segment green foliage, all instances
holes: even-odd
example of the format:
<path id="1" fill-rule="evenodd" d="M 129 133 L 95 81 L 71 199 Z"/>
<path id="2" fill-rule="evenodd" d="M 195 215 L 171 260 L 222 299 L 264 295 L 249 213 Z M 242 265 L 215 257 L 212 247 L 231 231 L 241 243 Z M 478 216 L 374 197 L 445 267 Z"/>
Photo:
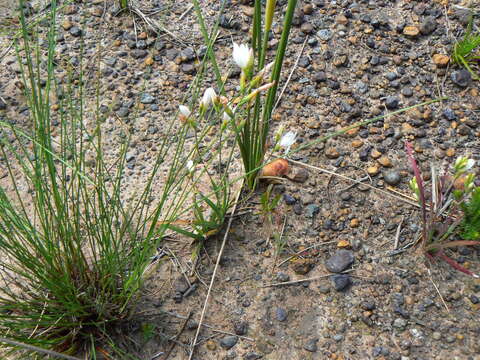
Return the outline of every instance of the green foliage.
<path id="1" fill-rule="evenodd" d="M 461 208 L 464 213 L 464 217 L 462 222 L 460 226 L 461 232 L 461 238 L 468 240 L 476 240 L 480 239 L 480 187 L 476 187 L 472 192 L 470 200 L 462 203 Z"/>
<path id="2" fill-rule="evenodd" d="M 187 154 L 185 140 L 189 127 L 167 125 L 165 136 L 157 144 L 157 157 L 143 186 L 128 201 L 124 192 L 125 184 L 126 153 L 129 146 L 129 134 L 124 133 L 117 147 L 117 158 L 113 162 L 105 159 L 103 119 L 99 109 L 100 99 L 88 98 L 82 69 L 84 65 L 81 55 L 78 69 L 70 69 L 63 83 L 55 79 L 55 56 L 57 3 L 52 0 L 48 19 L 50 26 L 45 47 L 40 45 L 39 32 L 28 27 L 24 15 L 20 13 L 21 39 L 15 44 L 32 126 L 28 129 L 21 129 L 1 121 L 0 152 L 9 176 L 9 185 L 0 187 L 0 332 L 10 339 L 25 344 L 72 354 L 78 351 L 94 352 L 97 343 L 103 341 L 114 347 L 108 331 L 130 318 L 144 280 L 143 275 L 169 224 L 177 219 L 185 204 L 188 175 L 185 171 Z M 160 165 L 166 161 L 170 164 L 161 189 L 153 188 L 154 179 L 158 178 Z M 53 113 L 50 99 L 60 92 L 64 95 L 58 98 L 58 111 Z M 10 342 L 12 352 L 19 351 L 24 359 L 23 347 Z M 90 83 L 99 94 L 100 84 Z M 91 112 L 92 102 L 97 104 Z"/>
<path id="3" fill-rule="evenodd" d="M 241 125 L 236 128 L 236 139 L 242 157 L 247 185 L 252 189 L 256 188 L 258 174 L 263 165 L 270 125 L 270 120 L 274 106 L 282 68 L 293 16 L 297 0 L 289 0 L 286 8 L 282 33 L 276 52 L 271 74 L 268 79 L 269 85 L 264 91 L 268 90 L 265 99 L 260 97 L 262 77 L 255 78 L 266 66 L 267 48 L 276 1 L 272 0 L 267 0 L 263 9 L 262 0 L 255 0 L 254 9 L 252 36 L 251 42 L 254 59 L 250 65 L 242 70 L 240 85 L 239 103 L 233 117 L 242 117 Z M 223 83 L 214 53 L 211 48 L 212 40 L 217 33 L 208 34 L 198 0 L 193 0 L 197 16 L 205 42 L 208 46 L 207 51 L 218 85 L 223 93 Z M 264 10 L 265 17 L 262 23 L 262 14 Z"/>
<path id="4" fill-rule="evenodd" d="M 458 158 L 455 162 L 452 173 L 439 173 L 435 167 L 431 165 L 431 190 L 428 191 L 423 179 L 420 169 L 413 154 L 413 147 L 408 141 L 406 145 L 408 157 L 415 177 L 410 181 L 410 187 L 414 196 L 420 205 L 421 213 L 422 232 L 420 240 L 425 255 L 430 258 L 438 257 L 446 262 L 455 269 L 471 276 L 478 277 L 478 276 L 445 254 L 446 249 L 462 246 L 469 246 L 480 245 L 476 238 L 470 238 L 463 240 L 450 240 L 454 236 L 460 234 L 469 235 L 475 236 L 480 223 L 479 204 L 479 188 L 474 185 L 475 178 L 473 173 L 469 171 L 475 164 L 475 160 L 464 157 Z"/>
<path id="5" fill-rule="evenodd" d="M 471 74 L 474 79 L 480 80 L 479 74 L 475 70 L 476 67 L 478 69 L 480 62 L 480 33 L 473 34 L 473 20 L 474 22 L 473 14 L 471 14 L 470 17 L 466 32 L 462 40 L 459 41 L 455 44 L 453 52 L 453 58 L 456 63 L 460 65 L 465 67 Z"/>
<path id="6" fill-rule="evenodd" d="M 124 10 L 129 8 L 129 0 L 119 0 L 120 7 L 123 11 Z"/>
<path id="7" fill-rule="evenodd" d="M 263 215 L 268 217 L 271 223 L 271 215 L 272 213 L 278 205 L 279 202 L 281 198 L 281 194 L 277 194 L 272 199 L 272 196 L 273 184 L 270 184 L 260 198 L 260 202 L 262 210 L 261 211 Z"/>

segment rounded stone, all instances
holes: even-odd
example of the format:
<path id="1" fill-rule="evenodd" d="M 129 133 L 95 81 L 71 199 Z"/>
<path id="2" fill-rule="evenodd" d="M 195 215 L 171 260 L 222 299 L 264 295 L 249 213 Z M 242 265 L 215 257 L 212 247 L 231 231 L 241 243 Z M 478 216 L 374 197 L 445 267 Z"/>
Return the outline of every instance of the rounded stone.
<path id="1" fill-rule="evenodd" d="M 384 176 L 384 181 L 388 184 L 394 186 L 398 184 L 401 180 L 401 176 L 399 172 L 397 171 L 389 171 L 385 173 L 384 172 L 383 178 Z"/>

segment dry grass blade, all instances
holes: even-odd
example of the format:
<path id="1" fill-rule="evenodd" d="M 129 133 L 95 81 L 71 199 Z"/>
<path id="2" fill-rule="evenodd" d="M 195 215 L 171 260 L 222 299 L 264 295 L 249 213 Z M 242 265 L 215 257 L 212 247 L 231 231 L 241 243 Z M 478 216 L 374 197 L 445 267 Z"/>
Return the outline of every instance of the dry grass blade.
<path id="1" fill-rule="evenodd" d="M 290 159 L 288 161 L 295 164 L 308 168 L 328 174 L 362 185 L 381 193 L 392 197 L 396 199 L 409 204 L 416 207 L 419 207 L 419 204 L 399 196 L 393 194 L 387 191 L 380 189 L 368 184 L 341 174 L 336 173 L 332 171 L 315 166 L 298 161 Z"/>

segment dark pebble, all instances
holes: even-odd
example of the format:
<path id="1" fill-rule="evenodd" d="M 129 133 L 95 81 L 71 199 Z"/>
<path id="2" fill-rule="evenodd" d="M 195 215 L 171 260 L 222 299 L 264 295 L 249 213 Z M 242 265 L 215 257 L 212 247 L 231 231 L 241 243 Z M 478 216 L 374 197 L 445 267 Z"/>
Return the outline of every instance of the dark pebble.
<path id="1" fill-rule="evenodd" d="M 69 31 L 70 34 L 75 37 L 80 37 L 82 34 L 82 30 L 76 26 L 73 26 Z"/>
<path id="2" fill-rule="evenodd" d="M 299 204 L 298 202 L 294 204 L 293 209 L 295 214 L 297 215 L 301 215 L 303 210 L 301 204 Z"/>
<path id="3" fill-rule="evenodd" d="M 288 274 L 281 272 L 280 272 L 276 274 L 276 280 L 279 282 L 286 282 L 290 280 L 290 276 Z"/>
<path id="4" fill-rule="evenodd" d="M 131 56 L 136 59 L 144 58 L 148 53 L 146 50 L 139 49 L 135 49 L 130 52 Z"/>
<path id="5" fill-rule="evenodd" d="M 304 346 L 304 348 L 306 351 L 313 352 L 317 352 L 318 348 L 317 346 L 318 338 L 313 338 L 309 340 L 308 340 Z"/>
<path id="6" fill-rule="evenodd" d="M 480 299 L 476 296 L 472 294 L 469 298 L 472 304 L 476 304 L 480 303 Z"/>
<path id="7" fill-rule="evenodd" d="M 306 206 L 306 212 L 305 216 L 308 218 L 312 218 L 319 213 L 320 209 L 318 205 L 314 204 L 310 204 Z"/>
<path id="8" fill-rule="evenodd" d="M 182 72 L 184 72 L 186 74 L 192 75 L 196 73 L 196 69 L 194 65 L 189 63 L 185 64 L 182 64 L 181 68 Z"/>
<path id="9" fill-rule="evenodd" d="M 337 274 L 331 276 L 331 279 L 334 285 L 335 290 L 340 292 L 341 291 L 346 290 L 351 284 L 351 279 L 350 275 L 346 274 Z"/>
<path id="10" fill-rule="evenodd" d="M 454 111 L 450 108 L 446 107 L 443 112 L 443 116 L 448 120 L 450 121 L 454 121 L 457 120 L 457 116 Z"/>
<path id="11" fill-rule="evenodd" d="M 437 23 L 434 17 L 428 17 L 421 23 L 420 27 L 420 31 L 422 35 L 428 35 L 435 31 L 437 27 Z"/>
<path id="12" fill-rule="evenodd" d="M 390 185 L 396 185 L 401 181 L 401 177 L 399 172 L 397 171 L 389 171 L 383 175 L 384 179 L 385 182 Z"/>
<path id="13" fill-rule="evenodd" d="M 453 83 L 462 88 L 464 88 L 468 87 L 471 82 L 472 77 L 469 71 L 465 69 L 461 69 L 461 70 L 456 71 L 451 74 L 451 79 Z"/>
<path id="14" fill-rule="evenodd" d="M 404 87 L 401 91 L 402 95 L 406 97 L 411 97 L 413 95 L 413 91 L 411 87 Z"/>
<path id="15" fill-rule="evenodd" d="M 263 356 L 263 355 L 253 352 L 248 352 L 250 353 L 246 353 L 243 357 L 244 360 L 257 360 L 262 358 Z"/>
<path id="16" fill-rule="evenodd" d="M 238 341 L 238 337 L 236 336 L 225 336 L 225 337 L 221 339 L 219 343 L 222 348 L 229 349 L 236 345 Z"/>
<path id="17" fill-rule="evenodd" d="M 129 112 L 129 109 L 125 107 L 122 107 L 117 111 L 117 115 L 120 117 L 124 117 L 128 116 Z"/>
<path id="18" fill-rule="evenodd" d="M 283 198 L 286 204 L 288 205 L 292 205 L 296 203 L 296 199 L 292 196 L 288 194 L 283 194 Z"/>
<path id="19" fill-rule="evenodd" d="M 283 322 L 287 320 L 287 311 L 285 309 L 281 308 L 277 308 L 275 314 L 276 312 L 276 319 L 281 322 Z"/>
<path id="20" fill-rule="evenodd" d="M 324 82 L 327 80 L 326 72 L 320 71 L 318 72 L 317 72 L 313 75 L 312 80 L 317 83 Z"/>
<path id="21" fill-rule="evenodd" d="M 394 96 L 388 96 L 386 99 L 385 104 L 386 108 L 390 110 L 396 109 L 399 105 L 399 101 L 398 97 Z"/>
<path id="22" fill-rule="evenodd" d="M 242 321 L 238 322 L 237 321 L 234 325 L 234 331 L 236 335 L 244 335 L 246 334 L 248 329 L 248 325 L 246 322 Z"/>
<path id="23" fill-rule="evenodd" d="M 147 43 L 143 40 L 138 40 L 136 44 L 136 48 L 141 49 L 146 49 L 147 47 Z"/>
<path id="24" fill-rule="evenodd" d="M 325 263 L 327 270 L 334 273 L 339 273 L 343 271 L 353 264 L 354 260 L 354 256 L 352 251 L 348 250 L 340 249 L 342 250 L 337 250 L 335 254 L 328 259 Z"/>

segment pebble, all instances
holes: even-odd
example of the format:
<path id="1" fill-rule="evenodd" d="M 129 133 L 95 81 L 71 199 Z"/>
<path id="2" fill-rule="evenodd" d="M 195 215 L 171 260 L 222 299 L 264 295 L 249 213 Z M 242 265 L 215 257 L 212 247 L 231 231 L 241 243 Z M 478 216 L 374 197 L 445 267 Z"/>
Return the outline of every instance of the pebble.
<path id="1" fill-rule="evenodd" d="M 437 27 L 437 23 L 434 17 L 428 17 L 421 23 L 420 27 L 420 31 L 422 35 L 428 35 L 435 31 Z"/>
<path id="2" fill-rule="evenodd" d="M 334 285 L 335 290 L 340 292 L 341 291 L 346 290 L 351 284 L 351 279 L 350 275 L 346 274 L 337 274 L 331 276 L 331 279 Z"/>
<path id="3" fill-rule="evenodd" d="M 403 29 L 403 33 L 405 36 L 413 38 L 418 36 L 420 32 L 419 28 L 415 26 L 405 26 Z"/>
<path id="4" fill-rule="evenodd" d="M 383 177 L 384 181 L 388 184 L 394 186 L 398 184 L 401 180 L 401 176 L 399 172 L 397 171 L 389 171 L 385 173 L 384 172 Z"/>
<path id="5" fill-rule="evenodd" d="M 210 340 L 209 339 L 206 343 L 206 346 L 208 350 L 212 351 L 216 350 L 217 346 L 215 342 L 216 341 Z"/>
<path id="6" fill-rule="evenodd" d="M 138 59 L 146 57 L 148 53 L 146 50 L 140 49 L 135 49 L 130 52 L 130 53 L 132 57 Z"/>
<path id="7" fill-rule="evenodd" d="M 320 209 L 318 205 L 314 204 L 310 204 L 306 206 L 306 212 L 305 216 L 308 218 L 312 218 L 319 213 Z"/>
<path id="8" fill-rule="evenodd" d="M 371 154 L 370 152 L 370 156 L 374 159 L 377 159 L 381 157 L 382 155 L 383 154 L 376 149 L 372 149 Z"/>
<path id="9" fill-rule="evenodd" d="M 305 259 L 301 258 L 296 260 L 291 265 L 294 272 L 299 275 L 305 275 L 309 272 L 310 272 L 314 265 L 315 264 L 313 259 Z"/>
<path id="10" fill-rule="evenodd" d="M 281 308 L 277 308 L 275 312 L 276 316 L 276 319 L 281 322 L 285 322 L 287 319 L 287 311 L 285 309 Z"/>
<path id="11" fill-rule="evenodd" d="M 318 338 L 314 338 L 310 339 L 305 343 L 304 348 L 306 351 L 313 352 L 317 352 L 318 348 L 317 346 Z"/>
<path id="12" fill-rule="evenodd" d="M 325 156 L 330 159 L 335 159 L 339 157 L 340 155 L 336 148 L 332 147 L 327 147 L 325 151 Z"/>
<path id="13" fill-rule="evenodd" d="M 381 156 L 377 161 L 384 167 L 392 167 L 393 165 L 390 159 L 386 156 Z"/>
<path id="14" fill-rule="evenodd" d="M 404 330 L 407 325 L 407 321 L 405 319 L 401 318 L 396 318 L 393 323 L 393 325 L 396 329 L 397 328 L 401 330 Z"/>
<path id="15" fill-rule="evenodd" d="M 326 29 L 322 29 L 317 32 L 317 36 L 322 40 L 325 41 L 329 41 L 332 37 L 332 32 L 330 30 Z"/>
<path id="16" fill-rule="evenodd" d="M 263 358 L 263 355 L 253 352 L 247 352 L 243 357 L 244 360 L 257 360 Z"/>
<path id="17" fill-rule="evenodd" d="M 440 340 L 442 337 L 441 333 L 439 332 L 433 332 L 432 337 L 435 340 Z"/>
<path id="18" fill-rule="evenodd" d="M 456 153 L 455 149 L 451 148 L 450 148 L 446 150 L 446 155 L 449 157 L 454 157 Z"/>
<path id="19" fill-rule="evenodd" d="M 74 26 L 70 28 L 69 32 L 72 36 L 76 37 L 80 37 L 82 35 L 82 31 L 79 27 L 75 26 Z"/>
<path id="20" fill-rule="evenodd" d="M 386 99 L 385 104 L 386 108 L 390 110 L 396 109 L 399 105 L 399 98 L 395 96 L 388 96 Z"/>
<path id="21" fill-rule="evenodd" d="M 309 15 L 313 13 L 313 6 L 310 4 L 305 4 L 303 7 L 303 12 L 305 15 Z"/>
<path id="22" fill-rule="evenodd" d="M 143 104 L 152 104 L 155 100 L 155 98 L 151 95 L 147 93 L 143 93 L 140 98 L 140 102 Z"/>
<path id="23" fill-rule="evenodd" d="M 238 337 L 236 336 L 226 336 L 222 338 L 219 343 L 222 348 L 229 349 L 236 345 L 238 341 Z"/>
<path id="24" fill-rule="evenodd" d="M 374 176 L 378 174 L 379 172 L 379 167 L 375 165 L 371 166 L 369 166 L 366 170 L 369 175 Z"/>
<path id="25" fill-rule="evenodd" d="M 243 335 L 247 334 L 248 326 L 247 322 L 241 321 L 240 322 L 236 322 L 234 325 L 234 331 L 236 335 Z"/>
<path id="26" fill-rule="evenodd" d="M 360 223 L 359 219 L 355 218 L 351 220 L 350 223 L 350 227 L 352 228 L 356 228 L 358 227 Z"/>
<path id="27" fill-rule="evenodd" d="M 472 79 L 471 75 L 469 71 L 465 69 L 461 69 L 461 70 L 456 71 L 451 74 L 451 79 L 454 84 L 462 88 L 467 88 L 470 84 Z"/>
<path id="28" fill-rule="evenodd" d="M 283 198 L 286 204 L 289 205 L 294 205 L 296 203 L 296 199 L 292 196 L 288 194 L 283 194 Z"/>
<path id="29" fill-rule="evenodd" d="M 289 176 L 289 179 L 295 182 L 302 183 L 303 183 L 308 179 L 309 173 L 307 169 L 303 168 L 296 168 L 292 170 L 292 175 Z"/>
<path id="30" fill-rule="evenodd" d="M 444 109 L 443 113 L 442 113 L 445 118 L 450 121 L 454 121 L 457 120 L 457 116 L 453 110 L 450 108 L 448 107 Z"/>
<path id="31" fill-rule="evenodd" d="M 353 264 L 354 260 L 354 256 L 351 250 L 340 249 L 336 251 L 334 255 L 329 258 L 325 263 L 327 270 L 334 273 L 339 273 L 345 270 Z"/>
<path id="32" fill-rule="evenodd" d="M 184 72 L 186 74 L 192 75 L 196 73 L 196 68 L 194 64 L 186 63 L 188 64 L 182 64 L 181 68 L 182 72 Z"/>
<path id="33" fill-rule="evenodd" d="M 313 24 L 307 23 L 303 23 L 301 26 L 301 31 L 306 34 L 310 34 L 312 33 L 314 29 L 312 25 Z"/>
<path id="34" fill-rule="evenodd" d="M 0 97 L 0 110 L 6 110 L 7 106 L 6 102 Z"/>
<path id="35" fill-rule="evenodd" d="M 65 31 L 67 31 L 71 29 L 73 25 L 69 20 L 65 20 L 62 22 L 62 26 Z"/>
<path id="36" fill-rule="evenodd" d="M 432 59 L 434 64 L 439 68 L 443 68 L 447 66 L 450 60 L 449 56 L 441 54 L 434 54 Z"/>

